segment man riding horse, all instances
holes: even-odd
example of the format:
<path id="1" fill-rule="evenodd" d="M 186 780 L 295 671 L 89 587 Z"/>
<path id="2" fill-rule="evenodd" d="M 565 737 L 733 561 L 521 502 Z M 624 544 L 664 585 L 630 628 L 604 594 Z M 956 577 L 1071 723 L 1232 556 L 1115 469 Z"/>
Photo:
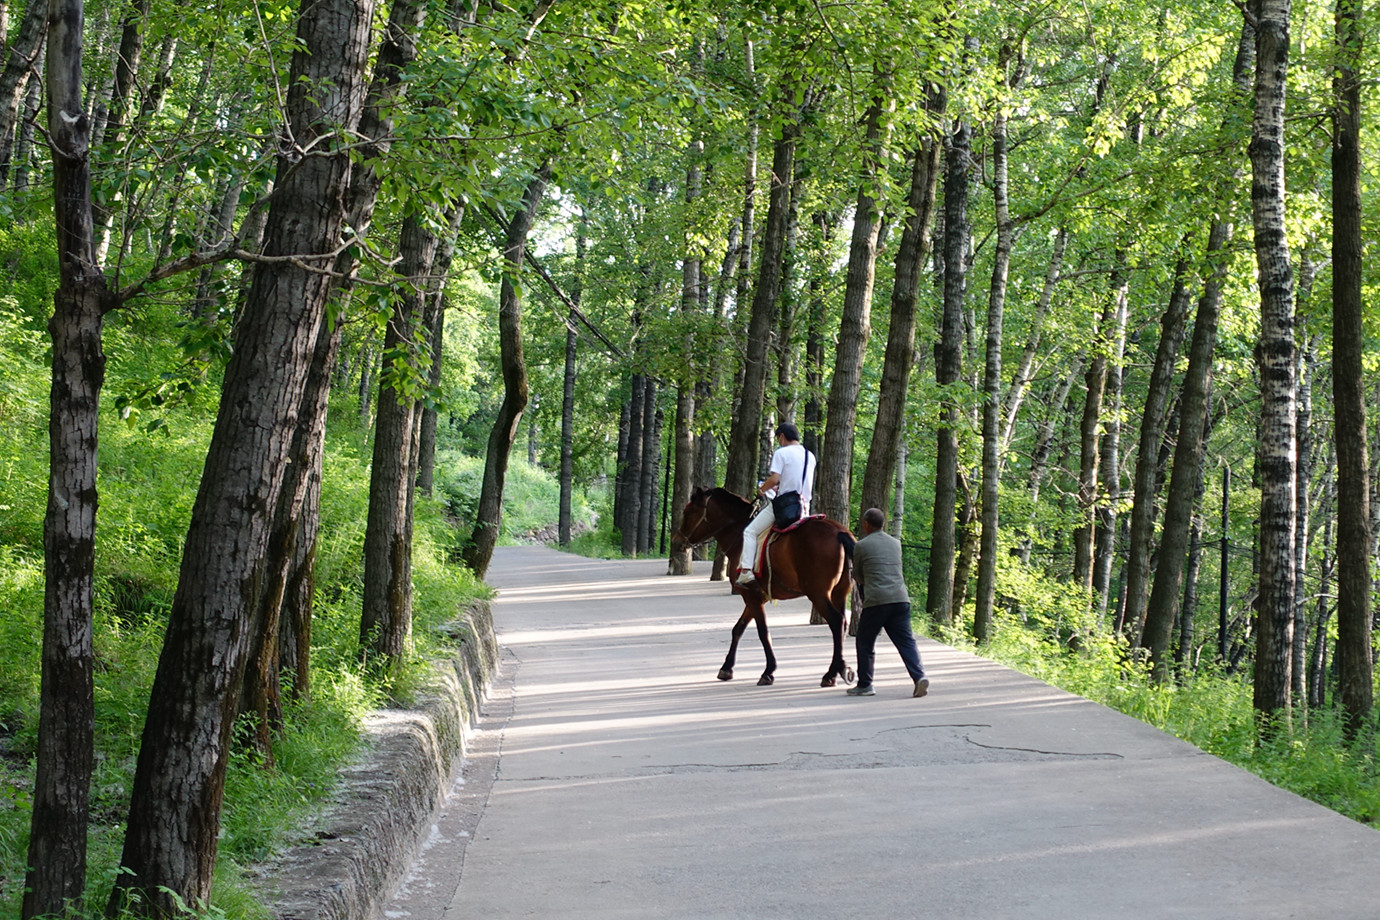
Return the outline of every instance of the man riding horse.
<path id="1" fill-rule="evenodd" d="M 778 497 L 788 503 L 791 495 L 797 496 L 795 518 L 806 516 L 809 512 L 816 461 L 812 454 L 801 445 L 799 431 L 793 423 L 783 423 L 775 429 L 774 435 L 778 446 L 773 455 L 768 476 L 758 485 L 757 494 L 769 499 L 764 508 L 758 512 L 744 530 L 740 573 L 736 581 L 740 586 L 751 587 L 755 580 L 754 573 L 761 537 L 777 520 L 776 506 Z"/>

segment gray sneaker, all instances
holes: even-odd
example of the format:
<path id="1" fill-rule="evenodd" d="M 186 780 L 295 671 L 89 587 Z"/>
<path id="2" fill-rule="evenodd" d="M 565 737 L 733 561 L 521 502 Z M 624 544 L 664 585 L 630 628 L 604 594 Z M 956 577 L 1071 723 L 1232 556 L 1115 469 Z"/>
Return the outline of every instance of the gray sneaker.
<path id="1" fill-rule="evenodd" d="M 930 681 L 927 677 L 922 677 L 915 682 L 913 698 L 919 698 L 927 695 Z"/>
<path id="2" fill-rule="evenodd" d="M 858 685 L 847 689 L 846 694 L 850 696 L 875 696 L 876 692 L 872 685 Z"/>

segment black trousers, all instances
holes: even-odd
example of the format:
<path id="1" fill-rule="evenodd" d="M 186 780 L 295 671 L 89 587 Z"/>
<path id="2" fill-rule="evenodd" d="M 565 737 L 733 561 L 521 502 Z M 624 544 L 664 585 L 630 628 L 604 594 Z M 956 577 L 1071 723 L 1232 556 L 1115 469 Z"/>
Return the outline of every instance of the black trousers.
<path id="1" fill-rule="evenodd" d="M 924 676 L 917 645 L 910 626 L 911 616 L 909 603 L 894 603 L 862 608 L 859 619 L 856 639 L 858 687 L 870 686 L 873 679 L 875 656 L 875 643 L 880 633 L 884 630 L 899 652 L 912 682 Z"/>

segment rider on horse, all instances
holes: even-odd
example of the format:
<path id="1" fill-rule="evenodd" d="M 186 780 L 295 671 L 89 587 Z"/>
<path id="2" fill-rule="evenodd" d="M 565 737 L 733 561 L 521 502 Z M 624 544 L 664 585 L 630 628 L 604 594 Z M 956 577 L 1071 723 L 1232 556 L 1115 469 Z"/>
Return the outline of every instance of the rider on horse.
<path id="1" fill-rule="evenodd" d="M 814 456 L 800 444 L 800 433 L 792 423 L 782 423 L 774 431 L 778 446 L 773 455 L 769 474 L 757 488 L 757 494 L 770 500 L 744 529 L 741 565 L 737 583 L 744 586 L 752 585 L 761 535 L 771 527 L 775 519 L 774 507 L 770 499 L 794 492 L 798 493 L 802 518 L 809 513 L 815 467 Z"/>

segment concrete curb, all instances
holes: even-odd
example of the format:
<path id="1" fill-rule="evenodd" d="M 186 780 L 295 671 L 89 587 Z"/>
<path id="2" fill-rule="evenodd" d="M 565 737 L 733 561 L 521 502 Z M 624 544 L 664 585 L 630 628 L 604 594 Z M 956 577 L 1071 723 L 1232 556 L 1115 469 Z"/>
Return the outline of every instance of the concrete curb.
<path id="1" fill-rule="evenodd" d="M 430 828 L 432 815 L 447 792 L 464 756 L 466 733 L 476 719 L 481 701 L 496 670 L 498 650 L 489 603 L 478 602 L 451 625 L 451 636 L 460 643 L 455 657 L 438 664 L 437 678 L 415 710 L 385 710 L 374 714 L 364 726 L 365 748 L 357 761 L 343 770 L 340 788 L 314 826 L 311 838 L 258 870 L 258 885 L 275 920 L 373 920 L 403 876 Z"/>

